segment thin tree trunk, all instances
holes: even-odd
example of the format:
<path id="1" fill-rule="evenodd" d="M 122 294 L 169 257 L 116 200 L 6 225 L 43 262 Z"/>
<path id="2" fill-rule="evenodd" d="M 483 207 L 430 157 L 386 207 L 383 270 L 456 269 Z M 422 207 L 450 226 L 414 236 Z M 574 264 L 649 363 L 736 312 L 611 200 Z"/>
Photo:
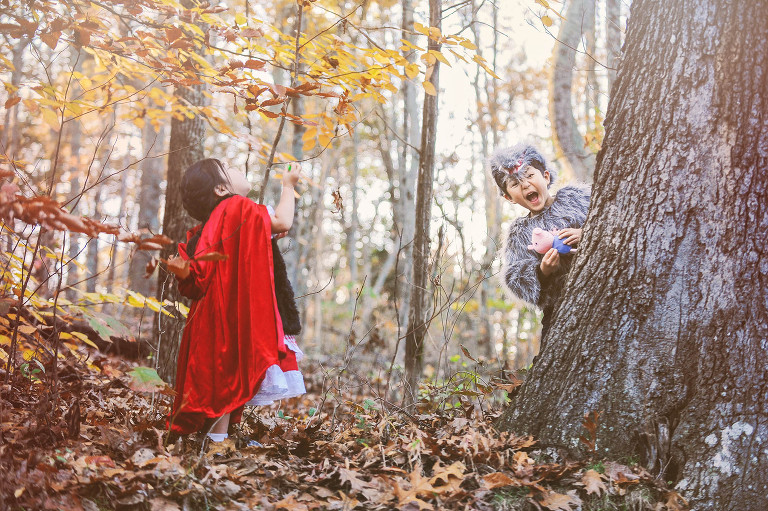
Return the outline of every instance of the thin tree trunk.
<path id="1" fill-rule="evenodd" d="M 420 161 L 417 187 L 413 257 L 413 283 L 411 292 L 405 348 L 405 404 L 409 405 L 415 402 L 418 394 L 418 387 L 423 365 L 424 339 L 428 325 L 428 314 L 430 310 L 431 286 L 429 271 L 430 257 L 430 227 L 435 159 L 435 147 L 438 112 L 439 74 L 439 60 L 427 69 L 427 80 L 434 85 L 436 96 L 425 93 L 422 120 L 422 135 L 420 147 Z M 441 29 L 442 9 L 440 0 L 429 0 L 429 17 L 430 27 Z M 428 44 L 428 50 L 439 51 L 441 44 L 430 38 Z"/>
<path id="2" fill-rule="evenodd" d="M 107 289 L 114 289 L 116 284 L 115 280 L 118 257 L 118 253 L 120 245 L 118 242 L 117 236 L 113 236 L 113 243 L 110 249 L 111 251 L 109 264 L 109 268 L 106 281 L 106 285 Z M 126 207 L 126 199 L 128 187 L 127 180 L 125 178 L 121 180 L 120 187 L 120 194 L 117 218 L 116 219 L 118 224 L 124 224 L 125 211 Z M 123 159 L 124 163 L 123 167 L 127 166 L 129 157 L 127 156 Z M 106 304 L 110 306 L 115 304 Z"/>
<path id="3" fill-rule="evenodd" d="M 390 233 L 390 238 L 392 242 L 392 249 L 388 254 L 384 262 L 377 265 L 378 272 L 371 278 L 370 291 L 363 294 L 361 310 L 359 317 L 368 322 L 364 327 L 364 331 L 369 331 L 374 323 L 374 318 L 371 313 L 376 301 L 380 300 L 380 296 L 386 280 L 395 266 L 397 259 L 400 240 L 399 232 L 396 227 L 400 224 L 398 203 L 395 192 L 396 171 L 391 152 L 392 150 L 387 137 L 379 137 L 378 148 L 390 185 L 389 192 L 389 198 L 393 212 L 393 227 Z"/>
<path id="4" fill-rule="evenodd" d="M 550 116 L 552 123 L 553 138 L 559 157 L 562 156 L 564 166 L 577 180 L 584 181 L 591 180 L 595 162 L 594 156 L 584 149 L 584 138 L 578 129 L 574 114 L 572 99 L 573 76 L 576 59 L 576 50 L 579 46 L 582 34 L 589 30 L 590 23 L 594 25 L 595 0 L 572 0 L 561 25 L 553 52 L 553 70 L 550 82 Z"/>
<path id="5" fill-rule="evenodd" d="M 641 462 L 665 480 L 672 481 L 694 509 L 706 511 L 764 510 L 768 488 L 768 410 L 764 401 L 768 393 L 768 350 L 768 256 L 762 248 L 768 233 L 768 111 L 768 32 L 768 7 L 745 0 L 701 0 L 694 9 L 684 0 L 635 0 L 622 59 L 608 109 L 605 140 L 598 161 L 591 206 L 579 251 L 561 304 L 554 316 L 548 343 L 499 425 L 536 436 L 544 444 L 575 448 L 585 412 L 601 412 L 596 437 L 600 456 L 640 455 Z"/>
<path id="6" fill-rule="evenodd" d="M 303 282 L 299 282 L 299 265 L 302 258 L 302 253 L 307 250 L 298 242 L 306 228 L 300 219 L 302 211 L 298 206 L 299 202 L 297 199 L 292 226 L 288 233 L 287 240 L 283 242 L 291 245 L 291 249 L 285 253 L 284 258 L 289 279 L 298 295 L 303 294 L 306 286 Z M 291 145 L 292 156 L 298 160 L 303 159 L 303 143 L 302 138 L 306 128 L 300 124 L 293 124 L 293 131 Z M 292 115 L 299 117 L 305 114 L 305 102 L 303 97 L 299 96 L 291 100 Z M 296 37 L 300 38 L 304 21 L 303 17 L 297 29 Z M 300 304 L 301 318 L 305 316 L 305 307 Z M 300 64 L 297 71 L 300 75 L 305 70 Z"/>
<path id="7" fill-rule="evenodd" d="M 356 293 L 354 292 L 358 281 L 358 263 L 356 255 L 356 247 L 359 234 L 358 215 L 358 189 L 359 167 L 358 153 L 360 140 L 359 135 L 359 131 L 355 130 L 352 141 L 351 160 L 351 165 L 352 175 L 350 179 L 351 194 L 349 222 L 347 230 L 347 256 L 350 275 L 350 280 L 351 290 L 349 304 L 350 311 L 354 311 L 357 306 Z"/>
<path id="8" fill-rule="evenodd" d="M 66 269 L 66 287 L 67 285 L 66 297 L 71 301 L 77 298 L 77 293 L 74 288 L 81 279 L 81 272 L 76 260 L 81 250 L 81 235 L 69 232 L 64 235 L 68 239 L 67 258 L 73 261 Z M 70 206 L 70 213 L 77 214 L 77 209 L 78 197 L 82 194 L 81 183 L 81 172 L 73 165 L 70 169 L 70 192 L 67 197 L 67 202 Z M 78 137 L 71 136 L 71 147 L 79 147 L 79 127 L 78 130 Z"/>
<path id="9" fill-rule="evenodd" d="M 10 160 L 15 160 L 17 156 L 19 141 L 18 117 L 19 107 L 17 104 L 5 110 L 2 144 L 2 151 Z M 12 58 L 13 70 L 11 74 L 11 83 L 13 90 L 17 90 L 21 83 L 23 68 L 23 54 L 30 40 L 26 38 L 21 38 L 13 48 L 12 53 Z"/>
<path id="10" fill-rule="evenodd" d="M 404 155 L 399 184 L 400 216 L 402 223 L 399 227 L 401 232 L 399 249 L 402 258 L 398 265 L 398 269 L 402 276 L 402 283 L 398 286 L 400 296 L 394 298 L 400 300 L 399 307 L 400 315 L 399 320 L 401 331 L 408 331 L 408 326 L 413 274 L 413 245 L 415 233 L 415 218 L 413 214 L 415 205 L 416 177 L 420 168 L 420 156 L 417 151 L 412 148 L 422 137 L 418 112 L 416 84 L 410 80 L 406 80 L 403 86 L 403 137 L 405 141 L 403 148 Z M 414 19 L 414 10 L 412 0 L 402 0 L 402 38 L 413 43 L 417 39 L 413 33 Z M 404 348 L 401 344 L 396 358 L 402 362 L 404 354 Z M 414 57 L 407 54 L 409 61 L 413 61 Z"/>
<path id="11" fill-rule="evenodd" d="M 621 49 L 621 27 L 620 23 L 621 13 L 621 0 L 606 0 L 606 38 L 607 60 L 608 71 L 607 75 L 608 81 L 608 93 L 611 94 L 616 75 L 616 69 L 618 65 L 618 60 Z"/>
<path id="12" fill-rule="evenodd" d="M 166 131 L 163 127 L 157 133 L 150 122 L 146 121 L 142 131 L 142 151 L 145 159 L 141 162 L 141 175 L 137 200 L 138 204 L 138 231 L 147 231 L 152 234 L 160 232 L 160 217 L 161 185 L 163 179 L 164 157 L 156 157 L 152 155 L 164 152 Z M 129 275 L 130 288 L 135 291 L 145 296 L 153 296 L 156 292 L 156 280 L 144 278 L 146 266 L 154 254 L 144 251 L 136 251 L 130 260 Z"/>
<path id="13" fill-rule="evenodd" d="M 310 267 L 307 261 L 315 261 L 311 267 L 315 269 L 314 279 L 316 288 L 313 296 L 313 339 L 315 343 L 320 343 L 322 339 L 322 327 L 323 323 L 322 310 L 322 287 L 326 282 L 320 282 L 320 270 L 324 256 L 324 241 L 323 222 L 325 211 L 322 202 L 322 186 L 312 188 L 311 201 L 308 213 L 307 228 L 307 239 L 312 240 L 314 247 L 314 253 L 307 251 L 303 263 L 305 267 Z M 328 154 L 321 163 L 321 168 L 317 182 L 321 184 L 326 182 L 331 165 L 335 164 L 339 149 L 335 148 Z"/>
<path id="14" fill-rule="evenodd" d="M 584 28 L 585 32 L 584 37 L 586 55 L 584 59 L 585 72 L 586 76 L 583 99 L 584 111 L 584 130 L 587 134 L 596 128 L 594 121 L 595 111 L 599 97 L 599 83 L 597 79 L 596 68 L 597 52 L 596 37 L 596 15 L 594 2 L 591 2 L 591 17 L 587 19 L 590 14 L 589 10 L 585 13 Z"/>
<path id="15" fill-rule="evenodd" d="M 492 311 L 488 303 L 495 287 L 490 278 L 491 271 L 497 252 L 497 241 L 500 235 L 500 226 L 499 215 L 500 205 L 498 189 L 491 175 L 483 169 L 483 195 L 484 199 L 487 236 L 485 243 L 485 252 L 480 267 L 480 275 L 484 280 L 480 283 L 479 306 L 479 321 L 478 344 L 483 347 L 486 358 L 493 358 L 496 354 L 492 339 Z M 478 112 L 478 129 L 480 133 L 481 154 L 477 161 L 484 162 L 490 152 L 487 133 L 491 131 L 493 144 L 497 147 L 499 134 L 497 130 L 499 111 L 498 89 L 496 80 L 490 81 L 478 66 L 473 82 L 478 106 L 487 101 L 487 110 Z M 498 36 L 498 6 L 494 3 L 492 7 L 493 36 L 491 49 L 494 69 L 496 67 Z M 477 23 L 472 23 L 472 28 L 477 48 L 482 47 Z M 485 78 L 484 99 L 480 81 L 481 76 Z M 476 8 L 473 2 L 473 13 Z M 479 48 L 477 53 L 482 54 Z"/>
<path id="16" fill-rule="evenodd" d="M 97 282 L 99 274 L 99 253 L 100 241 L 98 235 L 88 241 L 86 255 L 86 265 L 88 273 L 86 284 L 86 291 L 92 293 L 96 291 Z M 104 200 L 105 184 L 98 185 L 93 197 L 93 219 L 101 220 L 102 211 L 101 206 Z"/>

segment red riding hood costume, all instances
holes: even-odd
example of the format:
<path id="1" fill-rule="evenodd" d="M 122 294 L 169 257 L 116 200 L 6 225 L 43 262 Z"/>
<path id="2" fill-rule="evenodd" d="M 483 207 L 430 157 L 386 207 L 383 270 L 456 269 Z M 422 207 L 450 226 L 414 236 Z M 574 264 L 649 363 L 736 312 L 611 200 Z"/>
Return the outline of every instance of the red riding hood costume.
<path id="1" fill-rule="evenodd" d="M 215 418 L 231 412 L 230 423 L 239 422 L 244 405 L 256 396 L 264 396 L 258 404 L 303 393 L 303 379 L 298 371 L 295 353 L 286 347 L 282 323 L 276 298 L 270 216 L 266 207 L 256 204 L 244 197 L 235 195 L 218 204 L 204 225 L 195 227 L 187 233 L 187 241 L 202 228 L 193 259 L 187 252 L 187 243 L 179 243 L 179 255 L 190 262 L 190 275 L 179 282 L 180 293 L 194 300 L 188 315 L 179 351 L 175 401 L 170 419 L 171 431 L 184 434 L 200 430 L 206 418 Z M 200 256 L 216 251 L 229 257 L 225 261 L 199 261 Z M 301 378 L 299 390 L 295 380 Z"/>

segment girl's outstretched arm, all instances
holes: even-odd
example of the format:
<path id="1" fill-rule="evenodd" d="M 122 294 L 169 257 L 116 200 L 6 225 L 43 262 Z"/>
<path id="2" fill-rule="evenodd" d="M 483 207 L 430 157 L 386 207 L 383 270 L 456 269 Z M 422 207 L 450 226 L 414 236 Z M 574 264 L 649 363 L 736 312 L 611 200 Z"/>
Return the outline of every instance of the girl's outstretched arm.
<path id="1" fill-rule="evenodd" d="M 178 281 L 178 289 L 182 295 L 194 300 L 200 299 L 205 294 L 204 290 L 199 286 L 192 269 L 189 259 L 176 255 L 169 258 L 166 265 L 169 272 L 175 275 Z"/>
<path id="2" fill-rule="evenodd" d="M 301 167 L 299 163 L 293 163 L 289 165 L 288 169 L 283 175 L 281 197 L 273 215 L 271 215 L 271 233 L 280 233 L 288 231 L 292 225 L 295 205 L 294 190 L 295 186 L 299 179 L 300 175 Z"/>

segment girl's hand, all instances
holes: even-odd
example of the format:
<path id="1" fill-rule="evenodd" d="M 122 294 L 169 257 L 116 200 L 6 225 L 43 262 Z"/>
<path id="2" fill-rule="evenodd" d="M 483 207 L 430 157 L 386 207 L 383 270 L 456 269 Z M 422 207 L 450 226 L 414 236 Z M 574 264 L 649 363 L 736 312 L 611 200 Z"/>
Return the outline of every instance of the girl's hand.
<path id="1" fill-rule="evenodd" d="M 567 228 L 558 231 L 557 236 L 562 240 L 564 244 L 571 246 L 578 245 L 582 237 L 582 229 L 578 228 Z"/>
<path id="2" fill-rule="evenodd" d="M 170 258 L 166 261 L 166 265 L 168 270 L 175 275 L 178 279 L 182 280 L 189 276 L 190 272 L 189 265 L 189 261 L 183 259 L 177 255 Z"/>
<path id="3" fill-rule="evenodd" d="M 556 248 L 551 248 L 548 252 L 544 254 L 543 258 L 540 264 L 540 268 L 543 275 L 548 276 L 552 274 L 560 265 L 560 255 Z"/>
<path id="4" fill-rule="evenodd" d="M 283 174 L 282 182 L 283 186 L 279 203 L 275 208 L 274 213 L 271 217 L 271 232 L 274 234 L 288 231 L 292 227 L 295 204 L 295 193 L 294 188 L 300 177 L 301 165 L 297 162 L 292 162 Z"/>
<path id="5" fill-rule="evenodd" d="M 295 187 L 298 182 L 300 178 L 301 166 L 299 162 L 292 162 L 283 174 L 282 182 L 283 186 Z"/>

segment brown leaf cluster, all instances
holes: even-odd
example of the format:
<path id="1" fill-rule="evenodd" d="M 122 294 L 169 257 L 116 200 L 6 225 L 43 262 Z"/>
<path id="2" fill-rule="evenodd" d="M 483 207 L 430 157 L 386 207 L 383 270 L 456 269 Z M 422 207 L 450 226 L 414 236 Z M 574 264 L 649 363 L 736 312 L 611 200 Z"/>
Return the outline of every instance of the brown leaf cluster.
<path id="1" fill-rule="evenodd" d="M 686 509 L 678 495 L 663 488 L 644 470 L 606 461 L 600 470 L 538 447 L 534 439 L 496 431 L 492 425 L 496 412 L 480 413 L 474 405 L 445 412 L 409 416 L 384 413 L 369 395 L 345 394 L 335 407 L 311 414 L 309 410 L 323 400 L 322 370 L 304 367 L 309 393 L 302 398 L 246 412 L 242 426 L 226 442 L 205 446 L 197 434 L 171 442 L 164 430 L 170 397 L 147 392 L 146 386 L 137 387 L 137 382 L 152 382 L 149 375 L 121 359 L 103 355 L 83 343 L 68 352 L 59 363 L 57 377 L 42 373 L 37 381 L 15 371 L 0 388 L 0 468 L 5 476 L 0 484 L 0 502 L 4 507 L 36 509 L 263 509 L 272 510 L 499 509 L 501 500 L 515 500 L 524 509 L 566 510 L 587 509 L 586 504 L 595 499 L 617 499 L 636 488 L 643 488 L 657 497 L 645 510 Z M 262 443 L 263 447 L 246 447 L 243 434 Z"/>
<path id="2" fill-rule="evenodd" d="M 40 225 L 46 229 L 64 231 L 84 234 L 90 237 L 95 237 L 102 233 L 117 236 L 119 241 L 135 243 L 138 250 L 159 250 L 174 242 L 165 235 L 154 235 L 147 237 L 139 234 L 122 231 L 118 226 L 101 222 L 90 218 L 70 214 L 53 198 L 46 196 L 25 197 L 19 194 L 18 186 L 13 183 L 5 183 L 0 188 L 0 220 L 10 226 L 15 219 L 30 225 Z M 9 177 L 12 173 L 0 172 L 0 178 Z"/>

